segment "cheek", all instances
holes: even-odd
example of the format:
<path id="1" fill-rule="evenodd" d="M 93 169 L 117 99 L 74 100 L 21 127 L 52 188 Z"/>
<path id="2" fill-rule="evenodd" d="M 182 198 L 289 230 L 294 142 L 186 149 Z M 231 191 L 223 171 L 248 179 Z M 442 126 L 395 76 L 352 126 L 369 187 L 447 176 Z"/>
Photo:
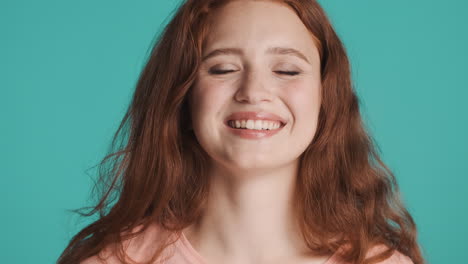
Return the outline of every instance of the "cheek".
<path id="1" fill-rule="evenodd" d="M 321 103 L 320 93 L 321 85 L 308 82 L 290 88 L 287 97 L 288 106 L 292 116 L 293 120 L 290 132 L 294 139 L 294 143 L 301 154 L 304 151 L 313 139 L 317 129 L 319 112 Z"/>
<path id="2" fill-rule="evenodd" d="M 197 121 L 208 119 L 211 119 L 221 111 L 222 107 L 226 102 L 229 98 L 226 87 L 224 87 L 220 84 L 211 82 L 198 82 L 193 88 L 192 96 L 191 97 L 192 107 L 191 111 L 192 115 L 192 120 Z"/>
<path id="3" fill-rule="evenodd" d="M 287 86 L 284 90 L 285 91 L 284 95 L 287 99 L 287 103 L 290 108 L 291 112 L 293 116 L 294 120 L 300 121 L 306 119 L 311 120 L 315 120 L 318 118 L 318 114 L 320 107 L 321 102 L 320 93 L 321 86 L 320 83 L 308 81 L 298 81 Z"/>

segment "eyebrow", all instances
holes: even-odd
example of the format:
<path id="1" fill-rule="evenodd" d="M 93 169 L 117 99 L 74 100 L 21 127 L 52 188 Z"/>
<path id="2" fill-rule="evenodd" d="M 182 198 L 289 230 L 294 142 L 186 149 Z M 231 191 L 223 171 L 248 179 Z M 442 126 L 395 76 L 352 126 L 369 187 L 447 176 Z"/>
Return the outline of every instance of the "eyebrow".
<path id="1" fill-rule="evenodd" d="M 266 53 L 268 54 L 289 55 L 295 56 L 301 59 L 310 64 L 309 60 L 307 58 L 303 53 L 298 50 L 293 48 L 283 47 L 271 47 L 267 49 Z M 218 56 L 221 55 L 242 55 L 243 53 L 242 49 L 236 48 L 223 48 L 219 49 L 216 49 L 212 51 L 206 55 L 202 58 L 202 62 L 212 57 Z"/>

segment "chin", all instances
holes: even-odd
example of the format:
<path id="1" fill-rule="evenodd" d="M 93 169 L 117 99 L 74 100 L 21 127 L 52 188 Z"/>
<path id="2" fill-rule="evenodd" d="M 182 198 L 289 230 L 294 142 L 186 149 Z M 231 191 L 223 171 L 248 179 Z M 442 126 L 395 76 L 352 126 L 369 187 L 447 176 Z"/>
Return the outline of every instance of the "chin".
<path id="1" fill-rule="evenodd" d="M 258 158 L 247 156 L 240 159 L 237 159 L 229 161 L 230 167 L 236 170 L 237 171 L 242 170 L 240 171 L 245 171 L 266 170 L 275 169 L 277 166 L 278 162 L 275 162 L 273 159 L 269 158 Z"/>

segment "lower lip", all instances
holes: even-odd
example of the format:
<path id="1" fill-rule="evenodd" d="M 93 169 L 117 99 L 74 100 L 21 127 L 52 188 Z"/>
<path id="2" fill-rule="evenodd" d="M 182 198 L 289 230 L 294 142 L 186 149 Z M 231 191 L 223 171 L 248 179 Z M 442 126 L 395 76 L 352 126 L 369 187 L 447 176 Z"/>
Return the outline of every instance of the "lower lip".
<path id="1" fill-rule="evenodd" d="M 249 139 L 257 139 L 270 137 L 274 135 L 280 131 L 285 125 L 273 130 L 264 130 L 244 129 L 239 129 L 233 128 L 226 124 L 227 127 L 230 132 L 242 138 Z"/>

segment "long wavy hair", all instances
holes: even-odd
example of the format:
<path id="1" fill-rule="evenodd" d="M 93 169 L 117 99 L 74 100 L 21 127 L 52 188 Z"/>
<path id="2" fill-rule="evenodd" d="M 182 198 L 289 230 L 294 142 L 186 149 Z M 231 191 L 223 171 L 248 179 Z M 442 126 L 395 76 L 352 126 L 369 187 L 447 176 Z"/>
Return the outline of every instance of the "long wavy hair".
<path id="1" fill-rule="evenodd" d="M 181 231 L 199 218 L 209 190 L 209 183 L 206 173 L 209 157 L 196 140 L 194 133 L 188 127 L 191 122 L 187 99 L 201 61 L 204 42 L 210 31 L 210 17 L 230 0 L 187 0 L 182 3 L 157 39 L 138 81 L 131 103 L 114 136 L 109 152 L 99 164 L 99 178 L 94 189 L 97 199 L 95 205 L 72 211 L 87 217 L 98 215 L 97 219 L 75 235 L 56 263 L 63 264 L 78 263 L 87 258 L 97 254 L 110 244 L 122 245 L 124 241 L 141 233 L 153 222 L 180 236 Z M 317 130 L 312 142 L 300 157 L 300 166 L 295 195 L 295 204 L 303 238 L 310 250 L 319 255 L 333 254 L 343 245 L 349 245 L 340 255 L 345 261 L 361 264 L 373 264 L 388 258 L 397 250 L 410 258 L 416 264 L 425 263 L 417 242 L 416 224 L 401 200 L 395 176 L 379 157 L 375 143 L 364 127 L 359 110 L 359 100 L 352 85 L 349 62 L 344 47 L 319 3 L 314 0 L 277 0 L 291 7 L 316 39 L 320 55 L 322 90 L 322 97 Z M 366 253 L 376 244 L 384 244 L 388 248 L 371 258 L 366 258 Z M 171 243 L 168 239 L 152 256 L 150 263 L 154 262 L 163 249 Z M 121 246 L 117 254 L 124 264 L 125 250 Z M 144 228 L 133 232 L 138 225 Z"/>

